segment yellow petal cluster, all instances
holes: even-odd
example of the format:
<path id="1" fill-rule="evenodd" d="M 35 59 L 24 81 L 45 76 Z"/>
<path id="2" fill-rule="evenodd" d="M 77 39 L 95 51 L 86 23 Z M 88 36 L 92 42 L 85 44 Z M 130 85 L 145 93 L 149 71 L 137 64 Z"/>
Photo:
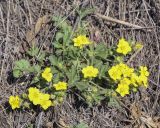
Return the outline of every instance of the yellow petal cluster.
<path id="1" fill-rule="evenodd" d="M 40 93 L 40 106 L 45 110 L 49 108 L 52 104 L 51 100 L 48 99 L 50 99 L 50 95 L 48 94 Z"/>
<path id="2" fill-rule="evenodd" d="M 118 85 L 118 89 L 117 87 L 116 92 L 117 92 L 123 97 L 128 94 L 129 94 L 129 86 L 131 83 L 131 81 L 127 78 L 123 78 L 125 79 L 122 79 Z"/>
<path id="3" fill-rule="evenodd" d="M 9 103 L 11 106 L 11 107 L 13 110 L 17 108 L 20 108 L 20 100 L 19 96 L 10 96 L 9 99 Z"/>
<path id="4" fill-rule="evenodd" d="M 140 66 L 140 75 L 138 80 L 137 81 L 138 84 L 141 85 L 145 85 L 143 86 L 148 87 L 148 78 L 149 74 L 148 70 L 146 66 Z"/>
<path id="5" fill-rule="evenodd" d="M 123 84 L 125 85 L 121 84 L 118 84 L 118 88 L 116 89 L 116 93 L 117 92 L 123 97 L 128 94 L 129 94 L 129 85 Z"/>
<path id="6" fill-rule="evenodd" d="M 135 73 L 133 68 L 131 68 L 125 64 L 121 63 L 119 64 L 118 64 L 114 66 L 113 65 L 109 71 L 108 70 L 109 75 L 116 83 L 119 82 L 118 86 L 116 90 L 122 97 L 126 95 L 127 94 L 129 94 L 129 91 L 130 87 L 135 88 L 139 87 L 137 86 L 142 86 L 147 87 L 148 85 L 148 79 L 149 73 L 147 67 L 140 66 L 139 75 L 138 75 Z M 131 86 L 132 84 L 133 86 L 133 87 Z"/>
<path id="7" fill-rule="evenodd" d="M 63 82 L 58 82 L 58 83 L 53 85 L 53 87 L 56 88 L 54 89 L 58 91 L 61 90 L 66 90 L 67 88 L 67 83 Z"/>
<path id="8" fill-rule="evenodd" d="M 134 87 L 138 87 L 139 76 L 135 73 L 132 73 L 130 78 L 131 82 L 132 83 Z"/>
<path id="9" fill-rule="evenodd" d="M 121 63 L 117 65 L 111 67 L 111 70 L 110 68 L 108 72 L 109 74 L 109 75 L 112 79 L 116 81 L 117 80 L 123 79 L 121 78 L 123 77 L 127 77 L 131 76 L 132 72 L 133 74 L 134 69 L 127 66 L 126 64 Z"/>
<path id="10" fill-rule="evenodd" d="M 79 36 L 73 39 L 74 45 L 74 46 L 82 48 L 85 44 L 86 45 L 91 44 L 91 41 L 84 35 L 79 35 Z"/>
<path id="11" fill-rule="evenodd" d="M 118 46 L 117 44 L 118 47 L 116 51 L 119 53 L 126 55 L 127 54 L 130 52 L 131 52 L 132 49 L 131 48 L 128 42 L 123 38 L 122 37 L 119 41 Z"/>
<path id="12" fill-rule="evenodd" d="M 42 73 L 42 78 L 44 78 L 47 82 L 51 82 L 52 78 L 52 76 L 53 76 L 51 72 L 51 68 L 47 67 L 46 67 Z"/>
<path id="13" fill-rule="evenodd" d="M 142 67 L 144 66 L 140 66 L 140 75 L 148 77 L 149 75 L 149 74 L 148 70 L 146 66 Z"/>
<path id="14" fill-rule="evenodd" d="M 109 75 L 112 79 L 116 81 L 116 80 L 120 80 L 121 78 L 121 76 L 122 74 L 120 69 L 119 66 L 115 65 L 117 66 L 112 66 L 110 70 L 109 68 L 108 74 L 109 72 Z"/>
<path id="15" fill-rule="evenodd" d="M 40 90 L 34 87 L 30 87 L 28 90 L 29 94 L 28 93 L 29 100 L 33 102 L 34 105 L 39 105 L 45 110 L 49 107 L 50 107 L 52 103 L 51 103 L 50 99 L 50 95 L 49 94 L 41 93 Z"/>
<path id="16" fill-rule="evenodd" d="M 38 105 L 40 102 L 40 93 L 39 89 L 38 89 L 34 87 L 30 87 L 28 90 L 29 94 L 28 95 L 29 100 L 32 101 L 34 105 Z"/>
<path id="17" fill-rule="evenodd" d="M 82 72 L 84 76 L 84 78 L 88 78 L 97 77 L 98 73 L 99 73 L 98 69 L 93 67 L 94 66 L 88 66 L 84 68 L 83 67 Z"/>

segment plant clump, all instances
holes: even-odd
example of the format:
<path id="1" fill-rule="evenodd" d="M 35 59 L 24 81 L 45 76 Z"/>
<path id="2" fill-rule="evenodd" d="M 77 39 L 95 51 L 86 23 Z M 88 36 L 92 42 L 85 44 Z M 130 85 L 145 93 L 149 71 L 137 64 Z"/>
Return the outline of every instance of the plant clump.
<path id="1" fill-rule="evenodd" d="M 27 53 L 30 58 L 34 58 L 35 63 L 29 61 L 24 59 L 19 60 L 14 63 L 13 73 L 14 77 L 18 78 L 23 76 L 27 74 L 32 74 L 32 78 L 30 83 L 27 87 L 27 91 L 23 94 L 18 96 L 10 96 L 9 103 L 13 109 L 24 107 L 30 108 L 33 106 L 38 106 L 45 110 L 52 106 L 60 105 L 67 97 L 70 93 L 74 93 L 78 94 L 78 99 L 83 101 L 90 106 L 98 104 L 105 100 L 108 105 L 113 103 L 118 105 L 117 99 L 118 95 L 123 97 L 130 94 L 132 92 L 136 93 L 139 87 L 148 87 L 148 78 L 149 74 L 148 70 L 146 66 L 140 66 L 139 69 L 134 68 L 127 65 L 123 58 L 128 57 L 132 55 L 136 50 L 142 48 L 143 46 L 139 44 L 133 44 L 123 38 L 119 39 L 117 47 L 107 47 L 104 42 L 97 45 L 95 42 L 90 40 L 87 34 L 86 28 L 80 24 L 77 30 L 73 34 L 72 27 L 65 20 L 59 27 L 54 39 L 52 42 L 52 52 L 49 52 L 41 50 L 35 50 L 39 47 L 33 46 Z M 61 21 L 64 19 L 58 17 L 54 17 L 53 20 L 56 26 Z M 84 28 L 82 32 L 79 28 Z"/>

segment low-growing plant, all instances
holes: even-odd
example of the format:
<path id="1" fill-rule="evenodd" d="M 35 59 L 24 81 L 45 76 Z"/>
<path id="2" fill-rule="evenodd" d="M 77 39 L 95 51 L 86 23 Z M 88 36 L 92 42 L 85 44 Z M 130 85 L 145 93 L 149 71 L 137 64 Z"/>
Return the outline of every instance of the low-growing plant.
<path id="1" fill-rule="evenodd" d="M 71 93 L 75 93 L 79 100 L 82 100 L 90 106 L 99 104 L 103 101 L 109 105 L 115 106 L 118 104 L 117 99 L 119 95 L 123 97 L 130 94 L 132 92 L 136 92 L 140 86 L 147 87 L 148 85 L 148 79 L 149 73 L 146 66 L 142 66 L 138 69 L 134 69 L 133 67 L 129 67 L 125 62 L 124 59 L 126 56 L 130 56 L 137 50 L 143 47 L 140 43 L 135 44 L 131 43 L 123 38 L 119 39 L 117 47 L 108 47 L 103 43 L 96 44 L 96 42 L 90 40 L 88 36 L 78 29 L 73 33 L 72 28 L 67 21 L 63 21 L 63 18 L 59 17 L 53 17 L 54 24 L 58 27 L 55 37 L 52 43 L 52 52 L 42 50 L 35 46 L 32 47 L 27 53 L 31 59 L 29 60 L 23 59 L 19 60 L 14 63 L 13 73 L 14 77 L 19 78 L 25 75 L 31 75 L 33 76 L 26 92 L 20 96 L 10 96 L 9 103 L 13 109 L 20 108 L 21 106 L 25 108 L 31 108 L 32 105 L 39 106 L 45 110 L 52 106 L 60 105 L 67 97 Z M 59 24 L 62 20 L 64 23 Z"/>

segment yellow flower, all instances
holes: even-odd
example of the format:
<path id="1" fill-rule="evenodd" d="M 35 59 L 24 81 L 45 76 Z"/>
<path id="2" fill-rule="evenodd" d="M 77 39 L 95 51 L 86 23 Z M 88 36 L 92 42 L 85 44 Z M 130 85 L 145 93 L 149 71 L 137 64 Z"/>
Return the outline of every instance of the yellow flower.
<path id="1" fill-rule="evenodd" d="M 137 85 L 139 77 L 140 76 L 138 76 L 134 73 L 132 73 L 130 80 L 131 80 L 131 84 L 135 85 L 134 86 L 134 87 L 138 87 L 138 83 Z"/>
<path id="2" fill-rule="evenodd" d="M 144 46 L 140 43 L 136 43 L 135 47 L 134 47 L 136 50 L 144 48 L 142 47 Z"/>
<path id="3" fill-rule="evenodd" d="M 131 83 L 131 81 L 127 78 L 123 78 L 120 82 L 120 84 L 125 85 L 130 85 Z"/>
<path id="4" fill-rule="evenodd" d="M 145 67 L 141 66 L 140 67 L 140 74 L 147 77 L 149 76 L 149 73 L 147 67 L 143 66 Z"/>
<path id="5" fill-rule="evenodd" d="M 139 85 L 145 86 L 147 89 L 148 85 L 148 78 L 146 76 L 142 75 L 139 76 L 137 81 Z"/>
<path id="6" fill-rule="evenodd" d="M 9 104 L 10 104 L 12 109 L 20 108 L 20 100 L 19 96 L 10 96 L 9 99 Z"/>
<path id="7" fill-rule="evenodd" d="M 89 40 L 85 35 L 82 35 L 78 36 L 78 37 L 73 39 L 74 45 L 75 46 L 82 48 L 84 45 L 91 44 L 91 40 L 90 42 Z"/>
<path id="8" fill-rule="evenodd" d="M 58 82 L 58 83 L 53 85 L 54 87 L 57 91 L 60 90 L 66 90 L 67 88 L 67 83 L 63 82 Z"/>
<path id="9" fill-rule="evenodd" d="M 115 65 L 117 66 L 112 66 L 110 70 L 109 68 L 108 74 L 109 72 L 109 75 L 112 79 L 116 81 L 116 80 L 120 80 L 121 78 L 122 73 L 119 67 L 120 66 Z"/>
<path id="10" fill-rule="evenodd" d="M 118 84 L 118 88 L 116 89 L 116 93 L 117 92 L 123 97 L 128 94 L 129 94 L 129 85 L 125 84 Z"/>
<path id="11" fill-rule="evenodd" d="M 39 89 L 31 87 L 28 89 L 29 93 L 28 96 L 30 101 L 32 101 L 34 105 L 36 105 L 40 103 L 40 93 Z"/>
<path id="12" fill-rule="evenodd" d="M 118 47 L 116 51 L 119 53 L 121 53 L 125 55 L 129 53 L 129 51 L 130 53 L 132 49 L 131 48 L 128 42 L 123 38 L 119 40 Z"/>
<path id="13" fill-rule="evenodd" d="M 49 108 L 52 104 L 51 100 L 48 99 L 50 99 L 50 95 L 48 94 L 40 93 L 40 106 L 45 110 Z"/>
<path id="14" fill-rule="evenodd" d="M 84 68 L 83 67 L 82 72 L 84 76 L 84 78 L 89 78 L 96 77 L 97 76 L 99 72 L 97 68 L 95 68 L 92 66 L 88 66 Z"/>
<path id="15" fill-rule="evenodd" d="M 51 68 L 47 67 L 47 69 L 46 67 L 42 73 L 42 77 L 48 82 L 49 82 L 53 79 L 52 78 Z"/>
<path id="16" fill-rule="evenodd" d="M 134 72 L 134 69 L 127 66 L 126 64 L 121 63 L 117 66 L 119 66 L 119 68 L 121 71 L 124 77 L 130 77 L 133 72 Z"/>

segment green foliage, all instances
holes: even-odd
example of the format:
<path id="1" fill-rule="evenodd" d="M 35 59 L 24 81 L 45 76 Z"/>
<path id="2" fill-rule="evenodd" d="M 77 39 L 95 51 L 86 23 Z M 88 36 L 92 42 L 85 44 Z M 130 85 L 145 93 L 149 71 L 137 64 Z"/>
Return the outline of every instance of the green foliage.
<path id="1" fill-rule="evenodd" d="M 15 61 L 15 65 L 13 71 L 13 76 L 17 78 L 22 76 L 24 72 L 25 73 L 29 72 L 30 65 L 29 61 L 25 60 L 26 59 L 22 59 L 18 61 Z"/>
<path id="2" fill-rule="evenodd" d="M 22 76 L 25 74 L 33 74 L 32 81 L 31 79 L 31 84 L 34 84 L 38 88 L 43 90 L 43 92 L 48 92 L 51 96 L 52 101 L 53 100 L 54 104 L 58 104 L 62 102 L 66 95 L 65 91 L 55 91 L 52 85 L 57 83 L 60 81 L 66 81 L 69 89 L 71 89 L 77 93 L 79 93 L 79 96 L 90 106 L 96 104 L 100 104 L 100 102 L 106 98 L 106 91 L 111 90 L 103 84 L 108 83 L 108 79 L 104 79 L 106 78 L 107 71 L 110 66 L 108 61 L 111 55 L 111 49 L 109 48 L 103 43 L 96 45 L 93 43 L 81 49 L 74 46 L 73 40 L 72 36 L 75 37 L 85 31 L 86 34 L 86 30 L 84 28 L 82 19 L 87 15 L 93 12 L 93 9 L 77 11 L 80 17 L 80 22 L 74 34 L 72 28 L 69 24 L 64 18 L 60 17 L 53 17 L 54 24 L 57 28 L 57 33 L 56 31 L 55 37 L 52 43 L 53 53 L 48 53 L 42 50 L 35 46 L 33 46 L 26 52 L 30 57 L 34 58 L 34 63 L 30 63 L 29 61 L 23 59 L 15 62 L 13 70 L 13 75 L 17 78 Z M 89 65 L 91 65 L 97 68 L 99 72 L 97 78 L 91 78 L 85 79 L 82 73 L 82 69 Z M 48 85 L 42 76 L 42 71 L 46 65 L 46 61 L 49 66 L 53 75 L 53 79 L 49 87 Z M 79 127 L 84 125 L 80 124 Z"/>
<path id="3" fill-rule="evenodd" d="M 82 19 L 88 15 L 93 13 L 95 10 L 96 9 L 90 8 L 87 8 L 83 9 L 79 9 L 81 10 L 77 9 L 77 12 L 80 17 L 80 19 Z"/>
<path id="4" fill-rule="evenodd" d="M 27 54 L 33 57 L 38 55 L 39 49 L 38 47 L 32 46 L 27 52 Z"/>
<path id="5" fill-rule="evenodd" d="M 29 56 L 30 60 L 28 61 L 24 59 L 19 60 L 14 63 L 13 73 L 14 77 L 18 78 L 26 74 L 32 74 L 31 84 L 42 92 L 50 95 L 50 100 L 53 106 L 62 103 L 65 98 L 66 98 L 68 93 L 75 93 L 79 99 L 84 101 L 90 106 L 97 105 L 101 105 L 102 101 L 110 107 L 115 107 L 120 108 L 119 103 L 117 99 L 117 95 L 112 96 L 115 92 L 116 86 L 118 82 L 110 79 L 108 72 L 111 67 L 112 66 L 118 63 L 124 62 L 124 56 L 121 55 L 115 52 L 115 49 L 112 47 L 108 47 L 103 43 L 96 44 L 95 42 L 89 40 L 89 38 L 83 33 L 87 33 L 87 28 L 85 23 L 83 20 L 85 16 L 92 13 L 94 11 L 91 9 L 84 9 L 77 12 L 80 18 L 76 31 L 72 27 L 63 17 L 53 17 L 52 19 L 57 29 L 57 31 L 51 43 L 51 48 L 50 52 L 44 51 L 35 46 L 32 46 L 27 53 Z M 94 71 L 95 68 L 98 72 L 95 76 L 89 77 L 85 77 L 85 73 L 83 72 L 85 67 L 94 67 L 93 72 L 89 71 L 89 75 L 97 71 Z M 55 87 L 58 82 L 63 82 L 67 83 L 67 89 L 64 88 L 59 90 Z M 82 122 L 78 125 L 73 127 L 78 128 L 87 128 L 88 126 Z M 23 98 L 24 102 L 27 107 L 31 105 L 26 103 L 30 101 L 26 98 Z M 49 73 L 45 73 L 45 71 L 48 67 Z M 79 40 L 81 44 L 78 44 L 75 40 Z M 53 79 L 46 79 L 50 77 Z M 126 94 L 129 92 L 125 92 Z M 114 72 L 113 75 L 114 78 Z"/>

